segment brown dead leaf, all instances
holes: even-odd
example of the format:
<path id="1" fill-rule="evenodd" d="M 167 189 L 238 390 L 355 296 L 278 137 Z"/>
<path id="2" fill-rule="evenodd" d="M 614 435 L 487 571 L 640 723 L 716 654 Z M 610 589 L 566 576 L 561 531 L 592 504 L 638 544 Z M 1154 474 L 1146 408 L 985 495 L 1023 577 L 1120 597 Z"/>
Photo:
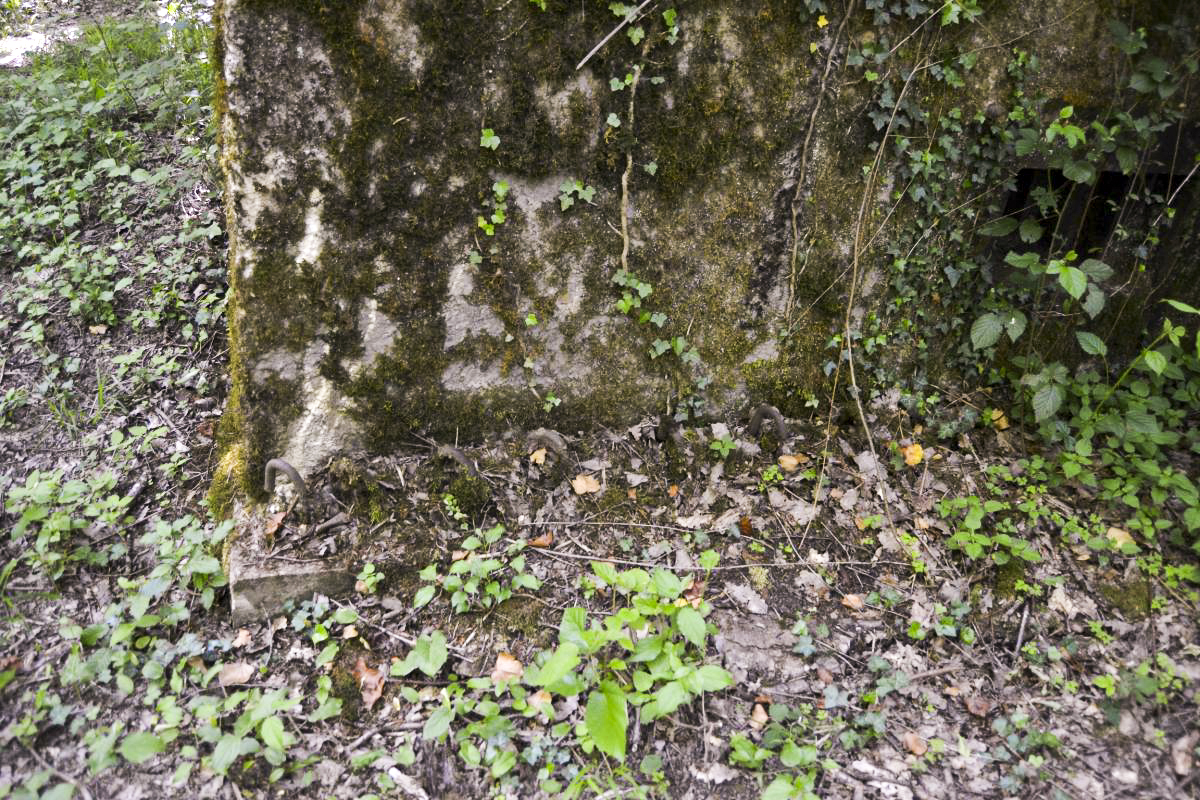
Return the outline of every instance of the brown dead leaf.
<path id="1" fill-rule="evenodd" d="M 196 432 L 202 437 L 210 440 L 215 438 L 215 424 L 214 420 L 209 419 L 201 422 L 196 426 Z"/>
<path id="2" fill-rule="evenodd" d="M 368 586 L 365 582 L 361 580 L 357 580 L 354 587 L 355 592 L 362 594 L 369 594 L 370 590 Z"/>
<path id="3" fill-rule="evenodd" d="M 916 442 L 901 449 L 906 464 L 910 466 L 915 466 L 920 463 L 924 458 L 924 451 L 922 446 Z"/>
<path id="4" fill-rule="evenodd" d="M 960 690 L 957 686 L 949 685 L 943 690 L 945 694 L 952 697 L 956 697 L 960 695 Z"/>
<path id="5" fill-rule="evenodd" d="M 750 727 L 756 730 L 762 730 L 769 721 L 769 715 L 764 705 L 760 703 L 755 703 L 752 712 L 750 719 Z"/>
<path id="6" fill-rule="evenodd" d="M 821 683 L 827 686 L 833 683 L 834 677 L 831 671 L 824 667 L 818 666 L 817 671 L 818 678 L 821 682 Z"/>
<path id="7" fill-rule="evenodd" d="M 500 652 L 497 656 L 495 664 L 490 676 L 493 683 L 498 684 L 510 681 L 519 680 L 523 674 L 523 664 L 509 653 Z"/>
<path id="8" fill-rule="evenodd" d="M 245 662 L 235 662 L 225 664 L 220 671 L 218 678 L 219 685 L 222 687 L 245 684 L 253 677 L 256 671 L 254 666 Z"/>
<path id="9" fill-rule="evenodd" d="M 678 485 L 673 484 L 668 487 L 668 495 L 672 498 L 676 498 L 679 494 L 679 489 Z"/>
<path id="10" fill-rule="evenodd" d="M 15 672 L 23 671 L 23 657 L 14 655 L 0 659 L 0 671 L 7 671 L 11 670 Z"/>
<path id="11" fill-rule="evenodd" d="M 632 487 L 627 489 L 627 495 L 628 499 L 633 500 L 637 500 L 637 489 Z"/>
<path id="12" fill-rule="evenodd" d="M 361 693 L 363 703 L 368 710 L 380 699 L 385 681 L 384 674 L 379 670 L 373 669 L 366 664 L 363 658 L 359 657 L 351 673 L 358 683 Z"/>
<path id="13" fill-rule="evenodd" d="M 552 702 L 552 696 L 546 689 L 542 689 L 529 696 L 528 700 L 529 704 L 540 712 L 545 714 L 549 714 L 553 711 Z"/>
<path id="14" fill-rule="evenodd" d="M 1200 737 L 1200 731 L 1194 731 L 1178 739 L 1171 745 L 1171 753 L 1172 767 L 1177 776 L 1184 777 L 1190 774 L 1193 768 L 1194 761 L 1192 753 Z"/>
<path id="15" fill-rule="evenodd" d="M 543 447 L 532 452 L 529 456 L 530 462 L 536 465 L 543 465 L 545 461 L 547 453 L 547 449 Z"/>
<path id="16" fill-rule="evenodd" d="M 984 717 L 991 711 L 992 705 L 990 701 L 984 696 L 977 694 L 964 696 L 964 704 L 968 711 L 975 716 Z"/>
<path id="17" fill-rule="evenodd" d="M 359 633 L 354 625 L 346 625 L 342 632 L 342 639 L 347 640 L 358 637 Z"/>
<path id="18" fill-rule="evenodd" d="M 88 328 L 89 333 L 94 335 L 101 336 L 105 334 L 108 329 L 106 325 L 93 325 Z"/>
<path id="19" fill-rule="evenodd" d="M 599 481 L 592 475 L 585 473 L 581 473 L 571 480 L 571 484 L 576 494 L 581 494 L 598 493 L 601 487 Z"/>
<path id="20" fill-rule="evenodd" d="M 778 457 L 777 462 L 782 469 L 788 473 L 796 472 L 801 464 L 809 460 L 807 456 L 800 454 L 783 454 Z"/>
<path id="21" fill-rule="evenodd" d="M 451 554 L 452 561 L 460 561 L 466 559 L 471 554 L 470 551 L 464 550 L 454 550 Z"/>
<path id="22" fill-rule="evenodd" d="M 857 594 L 848 594 L 843 596 L 842 601 L 842 605 L 854 611 L 862 611 L 865 607 L 865 602 L 862 596 Z"/>
<path id="23" fill-rule="evenodd" d="M 1106 532 L 1107 537 L 1118 549 L 1122 548 L 1126 544 L 1132 544 L 1133 540 L 1129 532 L 1123 529 L 1115 527 L 1109 527 Z"/>
<path id="24" fill-rule="evenodd" d="M 274 535 L 280 527 L 287 513 L 286 510 L 268 516 L 264 530 L 264 534 L 269 537 Z"/>
<path id="25" fill-rule="evenodd" d="M 250 631 L 246 628 L 242 628 L 237 631 L 237 633 L 231 645 L 234 648 L 241 648 L 251 643 L 253 637 Z"/>
<path id="26" fill-rule="evenodd" d="M 919 735 L 911 731 L 904 733 L 903 740 L 906 747 L 914 756 L 922 756 L 928 751 L 928 743 Z"/>
<path id="27" fill-rule="evenodd" d="M 995 430 L 1000 431 L 1008 429 L 1011 426 L 1004 411 L 1000 409 L 992 409 L 991 414 L 991 423 Z"/>
<path id="28" fill-rule="evenodd" d="M 548 530 L 541 535 L 530 540 L 528 544 L 532 547 L 545 548 L 552 546 L 554 542 L 554 536 L 553 532 Z"/>

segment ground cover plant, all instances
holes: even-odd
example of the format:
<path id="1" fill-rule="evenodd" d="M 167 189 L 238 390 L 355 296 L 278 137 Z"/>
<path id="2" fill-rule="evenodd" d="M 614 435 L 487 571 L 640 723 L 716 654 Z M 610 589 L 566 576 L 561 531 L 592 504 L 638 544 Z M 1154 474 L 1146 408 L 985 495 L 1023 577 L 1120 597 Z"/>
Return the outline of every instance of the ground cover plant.
<path id="1" fill-rule="evenodd" d="M 465 448 L 429 446 L 335 463 L 309 480 L 346 522 L 318 532 L 312 510 L 275 508 L 273 542 L 288 558 L 310 559 L 355 541 L 367 548 L 353 593 L 309 599 L 243 625 L 230 621 L 223 555 L 235 522 L 212 516 L 205 500 L 223 391 L 225 286 L 204 3 L 182 3 L 82 16 L 72 3 L 0 6 L 0 25 L 35 25 L 54 9 L 81 25 L 78 36 L 0 78 L 0 497 L 0 797 L 638 797 L 1197 796 L 1198 577 L 1196 567 L 1200 401 L 1200 318 L 1188 303 L 1164 301 L 1162 319 L 1123 356 L 1089 328 L 1111 268 L 1056 246 L 1028 255 L 1047 216 L 1001 217 L 978 235 L 1013 243 L 1010 277 L 976 313 L 956 316 L 958 355 L 992 377 L 990 389 L 952 400 L 912 377 L 889 375 L 869 341 L 919 335 L 881 316 L 833 336 L 830 372 L 850 368 L 856 346 L 873 381 L 860 409 L 831 421 L 831 398 L 814 398 L 809 419 L 702 420 L 699 354 L 653 305 L 654 288 L 626 269 L 614 276 L 613 306 L 636 322 L 650 351 L 680 373 L 680 420 L 582 436 L 499 437 Z M 1089 177 L 1091 131 L 1063 109 L 1046 118 L 1021 103 L 1010 142 L 1053 147 L 1079 183 Z M 970 22 L 977 4 L 867 4 L 882 25 Z M 905 98 L 884 47 L 850 53 L 877 94 L 882 129 Z M 1169 91 L 1176 70 L 1158 71 L 1136 31 L 1120 31 L 1139 93 Z M 622 34 L 632 49 L 686 33 L 686 16 L 665 10 Z M 1054 326 L 1081 351 L 1068 357 L 1013 349 L 1032 325 Z M 561 187 L 562 213 L 587 213 L 593 187 L 578 179 Z M 504 222 L 506 185 L 486 196 L 490 217 L 469 214 L 483 233 Z M 919 292 L 897 254 L 891 274 L 898 296 L 919 307 Z M 640 71 L 611 82 L 628 126 Z M 924 169 L 954 149 L 949 138 L 910 161 L 908 144 L 892 154 Z M 823 31 L 835 12 L 812 1 L 808 23 Z M 947 299 L 971 286 L 966 267 L 947 289 Z M 481 148 L 503 148 L 500 134 L 482 129 Z M 524 12 L 552 13 L 536 0 Z"/>

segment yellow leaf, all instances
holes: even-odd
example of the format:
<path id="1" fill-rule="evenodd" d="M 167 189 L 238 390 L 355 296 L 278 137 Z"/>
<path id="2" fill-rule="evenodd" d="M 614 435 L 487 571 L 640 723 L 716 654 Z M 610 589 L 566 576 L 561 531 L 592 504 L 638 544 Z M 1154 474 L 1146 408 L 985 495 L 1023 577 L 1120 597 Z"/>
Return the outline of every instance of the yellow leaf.
<path id="1" fill-rule="evenodd" d="M 810 53 L 816 53 L 818 49 L 818 44 L 812 41 L 809 46 Z"/>
<path id="2" fill-rule="evenodd" d="M 536 465 L 543 465 L 547 454 L 547 449 L 543 447 L 536 450 L 530 454 L 529 458 L 530 462 Z"/>
<path id="3" fill-rule="evenodd" d="M 785 454 L 779 456 L 778 461 L 779 466 L 787 473 L 795 472 L 801 464 L 809 460 L 807 456 L 800 454 Z"/>
<path id="4" fill-rule="evenodd" d="M 1132 544 L 1133 540 L 1129 532 L 1123 529 L 1115 527 L 1108 527 L 1106 534 L 1107 538 L 1119 549 L 1126 544 Z"/>
<path id="5" fill-rule="evenodd" d="M 829 22 L 825 15 L 821 14 L 818 18 L 817 23 L 818 28 L 823 28 L 829 25 Z"/>
<path id="6" fill-rule="evenodd" d="M 991 412 L 991 422 L 994 428 L 998 431 L 1002 431 L 1007 429 L 1011 426 L 1004 411 L 1000 409 L 993 409 Z"/>
<path id="7" fill-rule="evenodd" d="M 576 494 L 596 493 L 600 491 L 600 482 L 590 474 L 582 473 L 572 479 L 571 484 Z"/>
<path id="8" fill-rule="evenodd" d="M 914 466 L 920 463 L 924 457 L 924 451 L 920 444 L 914 443 L 903 448 L 902 451 L 906 464 L 910 466 Z"/>

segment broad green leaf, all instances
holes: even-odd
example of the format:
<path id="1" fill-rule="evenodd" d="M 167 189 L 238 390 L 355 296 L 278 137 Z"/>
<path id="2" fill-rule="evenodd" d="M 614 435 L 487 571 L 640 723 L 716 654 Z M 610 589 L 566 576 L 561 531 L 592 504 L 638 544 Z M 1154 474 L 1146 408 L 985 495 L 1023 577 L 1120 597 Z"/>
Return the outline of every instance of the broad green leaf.
<path id="1" fill-rule="evenodd" d="M 242 746 L 241 737 L 231 734 L 224 734 L 218 742 L 210 758 L 210 769 L 223 776 L 241 754 Z"/>
<path id="2" fill-rule="evenodd" d="M 977 230 L 981 235 L 993 237 L 1001 237 L 1010 234 L 1018 228 L 1018 222 L 1015 218 L 1009 217 L 1004 217 L 993 220 L 982 226 Z"/>
<path id="3" fill-rule="evenodd" d="M 268 746 L 281 751 L 286 749 L 286 737 L 283 722 L 278 716 L 272 715 L 263 720 L 260 727 L 260 735 L 264 743 Z"/>
<path id="4" fill-rule="evenodd" d="M 627 701 L 625 695 L 620 688 L 610 681 L 602 681 L 599 689 L 595 690 L 589 695 L 585 718 L 588 731 L 596 745 L 601 751 L 622 762 L 625 756 L 628 720 Z"/>
<path id="5" fill-rule="evenodd" d="M 1026 218 L 1020 223 L 1019 230 L 1019 234 L 1022 241 L 1028 243 L 1033 243 L 1038 241 L 1042 236 L 1044 231 L 1041 225 L 1033 218 Z"/>
<path id="6" fill-rule="evenodd" d="M 1131 174 L 1137 165 L 1137 151 L 1128 147 L 1120 147 L 1115 151 L 1119 166 L 1123 174 Z"/>
<path id="7" fill-rule="evenodd" d="M 415 593 L 413 609 L 419 609 L 426 605 L 432 600 L 436 593 L 437 589 L 436 585 L 425 585 Z"/>
<path id="8" fill-rule="evenodd" d="M 333 615 L 333 621 L 339 624 L 348 625 L 358 620 L 358 614 L 353 608 L 343 607 L 336 610 Z"/>
<path id="9" fill-rule="evenodd" d="M 656 702 L 658 715 L 662 716 L 672 713 L 681 705 L 689 701 L 690 695 L 679 681 L 672 680 L 664 684 L 653 694 L 653 698 Z"/>
<path id="10" fill-rule="evenodd" d="M 517 764 L 517 756 L 514 751 L 505 749 L 499 752 L 496 756 L 490 768 L 491 775 L 493 779 L 498 779 L 510 771 Z"/>
<path id="11" fill-rule="evenodd" d="M 76 788 L 72 783 L 60 782 L 51 789 L 38 795 L 39 800 L 70 800 L 74 795 Z"/>
<path id="12" fill-rule="evenodd" d="M 574 642 L 562 642 L 537 673 L 534 680 L 530 681 L 532 685 L 544 687 L 553 685 L 568 675 L 579 663 L 579 648 Z"/>
<path id="13" fill-rule="evenodd" d="M 1063 167 L 1063 175 L 1072 181 L 1078 183 L 1089 184 L 1094 181 L 1096 174 L 1094 166 L 1086 161 L 1080 161 L 1068 160 Z"/>
<path id="14" fill-rule="evenodd" d="M 1067 266 L 1059 273 L 1058 278 L 1060 284 L 1071 296 L 1077 300 L 1082 296 L 1087 287 L 1088 280 L 1086 274 L 1078 268 Z"/>
<path id="15" fill-rule="evenodd" d="M 701 691 L 707 692 L 716 691 L 729 687 L 733 684 L 732 675 L 725 669 L 715 665 L 709 664 L 700 667 L 697 671 Z"/>
<path id="16" fill-rule="evenodd" d="M 426 740 L 438 739 L 447 733 L 455 716 L 455 711 L 451 705 L 447 704 L 438 707 L 430 716 L 423 728 L 422 738 Z"/>
<path id="17" fill-rule="evenodd" d="M 652 577 L 656 593 L 662 598 L 669 599 L 673 599 L 679 596 L 683 591 L 683 584 L 679 577 L 670 571 L 659 568 L 654 571 Z"/>
<path id="18" fill-rule="evenodd" d="M 1075 334 L 1080 345 L 1084 352 L 1090 355 L 1098 355 L 1104 357 L 1107 353 L 1107 349 L 1104 341 L 1094 334 L 1083 331 L 1076 331 Z"/>
<path id="19" fill-rule="evenodd" d="M 1079 268 L 1082 271 L 1090 278 L 1095 281 L 1102 281 L 1106 280 L 1113 275 L 1114 271 L 1111 267 L 1104 262 L 1097 259 L 1089 258 L 1080 263 Z"/>
<path id="20" fill-rule="evenodd" d="M 1027 319 L 1024 313 L 1018 310 L 1012 310 L 1005 315 L 1004 322 L 1005 331 L 1011 341 L 1016 342 L 1026 329 L 1027 323 Z"/>
<path id="21" fill-rule="evenodd" d="M 559 642 L 572 642 L 582 648 L 584 644 L 583 632 L 586 628 L 586 610 L 580 607 L 572 607 L 565 610 L 559 626 Z"/>
<path id="22" fill-rule="evenodd" d="M 780 751 L 781 762 L 788 767 L 806 766 L 816 763 L 818 752 L 816 747 L 812 745 L 799 746 L 789 740 Z"/>
<path id="23" fill-rule="evenodd" d="M 1143 356 L 1146 365 L 1156 374 L 1161 375 L 1167 366 L 1167 360 L 1159 351 L 1153 350 L 1146 350 Z"/>
<path id="24" fill-rule="evenodd" d="M 1031 269 L 1037 265 L 1040 261 L 1040 256 L 1035 252 L 1028 252 L 1019 254 L 1014 251 L 1009 251 L 1005 257 L 1005 262 L 1014 267 L 1026 269 Z"/>
<path id="25" fill-rule="evenodd" d="M 1032 405 L 1035 412 L 1035 418 L 1037 422 L 1041 422 L 1054 416 L 1063 402 L 1063 393 L 1061 388 L 1056 385 L 1050 384 L 1043 387 L 1036 392 L 1032 400 Z"/>
<path id="26" fill-rule="evenodd" d="M 1004 329 L 1003 321 L 997 314 L 989 312 L 979 317 L 973 324 L 970 333 L 972 344 L 975 349 L 982 349 L 993 346 L 998 340 Z"/>
<path id="27" fill-rule="evenodd" d="M 119 748 L 120 754 L 129 762 L 136 765 L 141 764 L 156 755 L 163 752 L 166 748 L 166 743 L 157 735 L 147 732 L 136 732 L 125 737 Z"/>
<path id="28" fill-rule="evenodd" d="M 1103 310 L 1106 302 L 1106 296 L 1103 290 L 1099 289 L 1096 285 L 1090 283 L 1087 294 L 1081 305 L 1084 311 L 1093 319 Z"/>
<path id="29" fill-rule="evenodd" d="M 761 800 L 792 800 L 797 797 L 804 797 L 805 794 L 798 790 L 791 777 L 780 775 L 775 778 L 764 790 L 761 796 Z"/>
<path id="30" fill-rule="evenodd" d="M 694 609 L 690 606 L 683 606 L 676 615 L 676 623 L 680 631 L 688 641 L 698 648 L 703 649 L 706 636 L 706 625 L 703 617 Z"/>

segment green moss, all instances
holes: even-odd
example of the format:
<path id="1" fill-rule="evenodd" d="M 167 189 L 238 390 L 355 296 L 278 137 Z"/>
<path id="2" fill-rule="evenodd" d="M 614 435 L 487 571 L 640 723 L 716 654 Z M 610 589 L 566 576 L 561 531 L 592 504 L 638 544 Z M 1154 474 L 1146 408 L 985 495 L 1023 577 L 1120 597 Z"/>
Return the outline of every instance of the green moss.
<path id="1" fill-rule="evenodd" d="M 1149 614 L 1153 597 L 1153 589 L 1151 583 L 1142 577 L 1122 583 L 1102 583 L 1099 587 L 1100 594 L 1128 620 L 1138 620 L 1145 619 Z"/>
<path id="2" fill-rule="evenodd" d="M 489 484 L 482 478 L 464 474 L 456 477 L 448 486 L 448 493 L 454 496 L 461 511 L 471 519 L 481 519 L 491 502 L 491 492 Z"/>
<path id="3" fill-rule="evenodd" d="M 1010 599 L 1016 596 L 1016 586 L 1018 581 L 1024 581 L 1027 577 L 1028 569 L 1026 561 L 1016 558 L 1012 558 L 1004 564 L 996 567 L 994 582 L 994 588 L 997 598 L 1004 600 Z"/>

